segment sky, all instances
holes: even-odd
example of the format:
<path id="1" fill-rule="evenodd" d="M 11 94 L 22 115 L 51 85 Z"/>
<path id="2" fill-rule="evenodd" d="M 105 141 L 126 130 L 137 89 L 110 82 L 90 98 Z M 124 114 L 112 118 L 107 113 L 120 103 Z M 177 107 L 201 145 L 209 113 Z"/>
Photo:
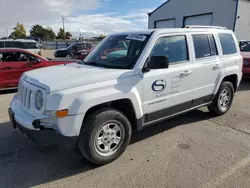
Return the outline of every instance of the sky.
<path id="1" fill-rule="evenodd" d="M 3 37 L 11 33 L 13 28 L 17 22 L 24 24 L 26 31 L 29 31 L 32 25 L 39 24 L 45 27 L 51 27 L 56 33 L 62 26 L 62 15 L 65 19 L 65 30 L 70 32 L 77 37 L 80 33 L 84 36 L 97 36 L 101 34 L 108 34 L 121 31 L 132 30 L 147 29 L 148 24 L 147 13 L 150 12 L 165 2 L 165 0 L 0 0 L 0 37 Z"/>

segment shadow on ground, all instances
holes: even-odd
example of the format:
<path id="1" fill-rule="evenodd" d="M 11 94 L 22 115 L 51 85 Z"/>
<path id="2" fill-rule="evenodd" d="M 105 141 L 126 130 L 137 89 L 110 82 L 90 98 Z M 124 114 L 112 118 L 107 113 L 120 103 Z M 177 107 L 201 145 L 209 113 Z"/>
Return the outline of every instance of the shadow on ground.
<path id="1" fill-rule="evenodd" d="M 238 89 L 238 91 L 246 91 L 250 90 L 250 79 L 242 79 L 242 80 Z"/>
<path id="2" fill-rule="evenodd" d="M 98 168 L 88 162 L 78 153 L 72 149 L 59 149 L 56 145 L 44 146 L 39 146 L 33 142 L 26 139 L 24 137 L 18 130 L 13 131 L 9 122 L 0 123 L 0 140 L 1 144 L 0 149 L 0 178 L 1 186 L 6 187 L 27 187 L 39 185 L 48 182 L 50 182 L 61 179 Z M 167 121 L 146 128 L 141 132 L 136 132 L 132 135 L 131 144 L 135 144 L 140 141 L 148 138 L 152 136 L 176 127 L 178 126 L 196 122 L 211 118 L 208 112 L 197 110 Z"/>

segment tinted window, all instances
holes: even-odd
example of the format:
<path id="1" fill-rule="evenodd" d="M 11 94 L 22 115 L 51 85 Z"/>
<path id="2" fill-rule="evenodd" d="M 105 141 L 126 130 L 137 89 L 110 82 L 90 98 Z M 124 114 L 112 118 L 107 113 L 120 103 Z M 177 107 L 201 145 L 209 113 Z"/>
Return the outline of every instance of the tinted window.
<path id="1" fill-rule="evenodd" d="M 193 35 L 193 38 L 195 50 L 195 54 L 197 59 L 199 58 L 203 58 L 206 57 L 211 56 L 210 47 L 208 36 L 209 35 L 198 34 L 200 35 Z"/>
<path id="2" fill-rule="evenodd" d="M 215 41 L 214 36 L 212 35 L 208 35 L 210 44 L 211 55 L 214 56 L 214 55 L 218 55 L 217 47 Z"/>
<path id="3" fill-rule="evenodd" d="M 247 42 L 245 43 L 240 46 L 241 50 L 241 51 L 246 52 L 250 52 L 250 42 Z"/>
<path id="4" fill-rule="evenodd" d="M 4 48 L 4 42 L 0 42 L 0 48 Z"/>
<path id="5" fill-rule="evenodd" d="M 226 55 L 233 54 L 237 53 L 237 51 L 236 47 L 235 42 L 232 35 L 230 34 L 225 34 L 221 33 L 218 35 L 219 37 L 222 48 L 223 54 Z"/>
<path id="6" fill-rule="evenodd" d="M 27 49 L 37 49 L 37 46 L 35 42 L 23 42 L 23 46 L 25 46 L 22 48 Z"/>
<path id="7" fill-rule="evenodd" d="M 24 48 L 23 44 L 21 42 L 7 41 L 5 43 L 5 47 L 10 48 Z"/>
<path id="8" fill-rule="evenodd" d="M 156 41 L 155 45 L 152 50 L 151 52 L 151 56 L 168 56 L 169 60 L 169 63 L 179 62 L 188 60 L 188 52 L 187 48 L 186 37 L 184 36 L 169 36 L 171 37 L 166 37 L 160 38 Z"/>

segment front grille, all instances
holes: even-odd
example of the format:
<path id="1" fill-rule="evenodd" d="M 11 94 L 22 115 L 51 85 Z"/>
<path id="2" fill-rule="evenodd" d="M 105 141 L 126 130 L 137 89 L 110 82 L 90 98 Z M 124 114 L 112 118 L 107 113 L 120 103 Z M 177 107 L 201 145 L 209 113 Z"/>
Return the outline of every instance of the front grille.
<path id="1" fill-rule="evenodd" d="M 31 103 L 32 90 L 24 85 L 21 81 L 18 88 L 18 90 L 19 100 L 22 107 L 29 109 L 30 109 Z"/>

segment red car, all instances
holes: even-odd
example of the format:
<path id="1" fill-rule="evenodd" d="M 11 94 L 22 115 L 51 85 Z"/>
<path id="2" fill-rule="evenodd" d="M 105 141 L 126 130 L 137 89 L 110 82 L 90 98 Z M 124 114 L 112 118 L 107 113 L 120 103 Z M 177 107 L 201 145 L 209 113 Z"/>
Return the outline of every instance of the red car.
<path id="1" fill-rule="evenodd" d="M 55 60 L 47 59 L 31 52 L 21 49 L 13 49 L 9 48 L 7 49 L 0 49 L 0 89 L 15 88 L 18 86 L 18 83 L 21 76 L 23 72 L 39 68 L 50 66 L 63 64 L 68 63 L 73 63 L 73 60 L 69 61 L 70 60 Z"/>
<path id="2" fill-rule="evenodd" d="M 243 77 L 248 78 L 250 78 L 250 41 L 244 41 L 240 46 L 242 57 L 243 55 L 243 68 L 242 73 L 243 71 Z"/>
<path id="3" fill-rule="evenodd" d="M 83 60 L 95 47 L 94 43 L 93 45 L 90 45 L 92 46 L 88 49 L 85 49 L 77 51 L 75 57 L 74 58 L 78 60 Z"/>

